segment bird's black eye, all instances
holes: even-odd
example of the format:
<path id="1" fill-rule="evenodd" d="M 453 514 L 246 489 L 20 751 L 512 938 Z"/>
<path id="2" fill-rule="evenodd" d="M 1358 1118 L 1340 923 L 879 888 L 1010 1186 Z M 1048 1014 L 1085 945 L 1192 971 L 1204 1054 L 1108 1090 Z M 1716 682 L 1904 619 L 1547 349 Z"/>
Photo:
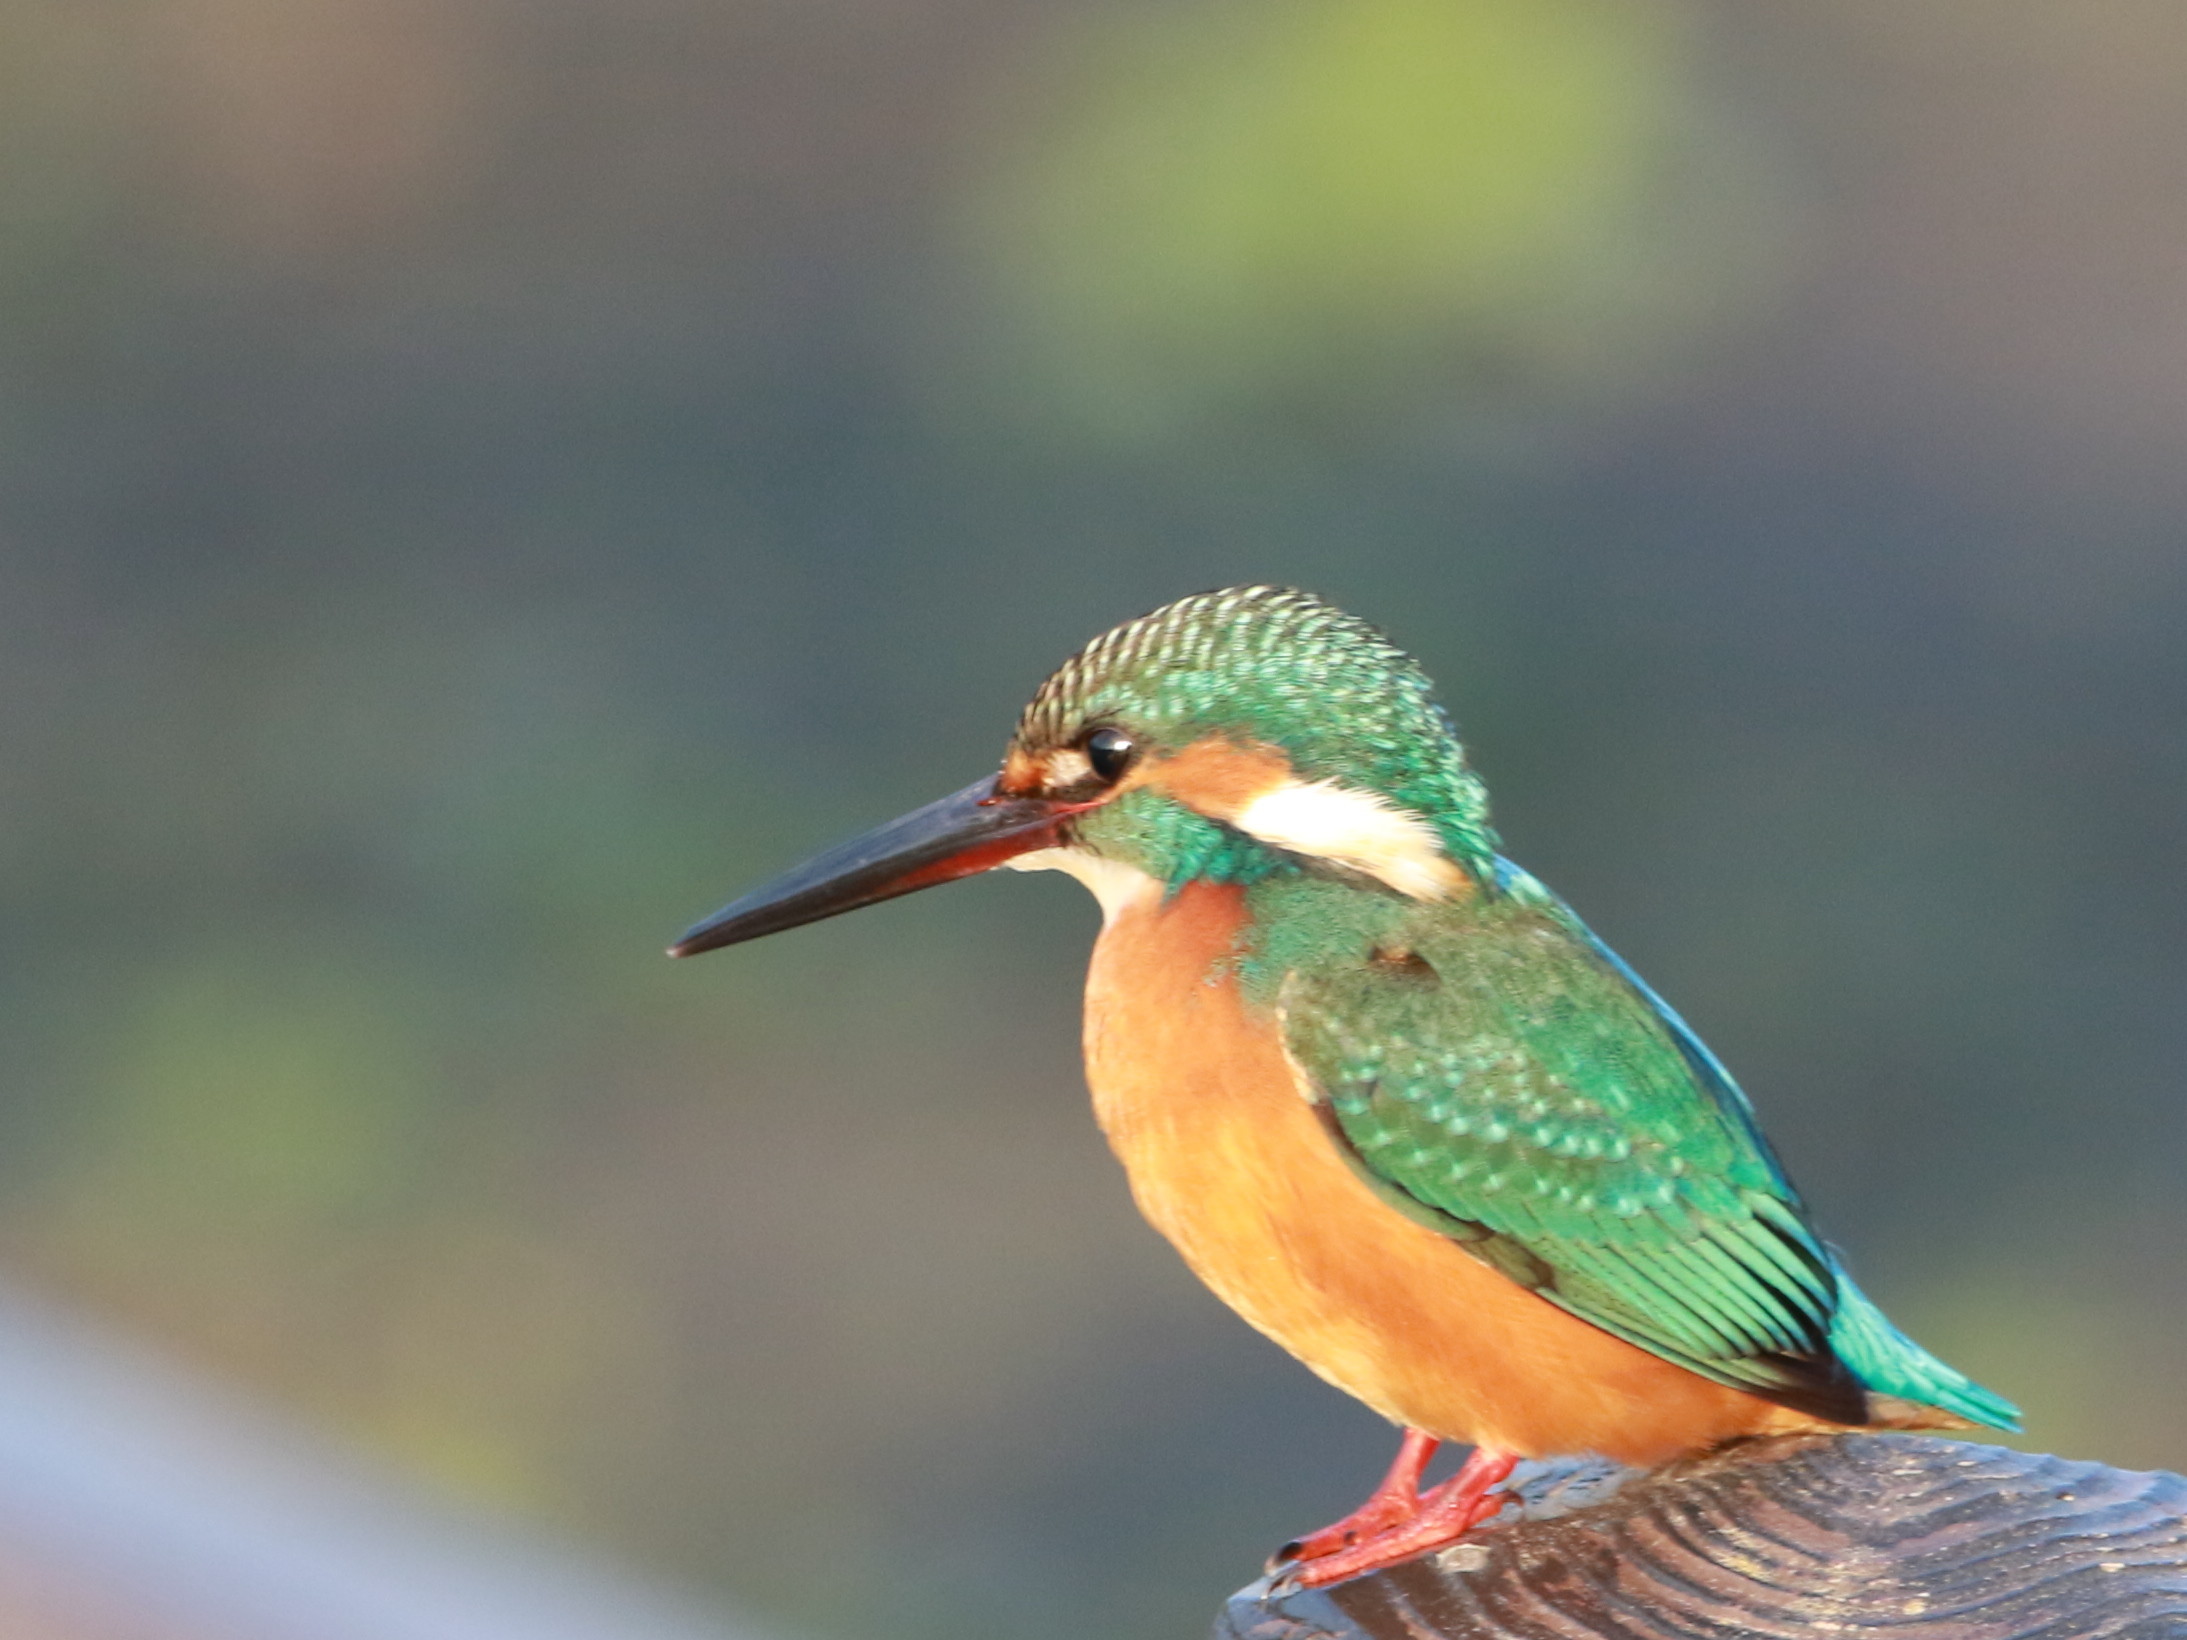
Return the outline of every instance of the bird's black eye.
<path id="1" fill-rule="evenodd" d="M 1090 767 L 1095 776 L 1104 783 L 1112 783 L 1121 777 L 1136 756 L 1137 748 L 1130 736 L 1112 726 L 1094 730 L 1084 741 L 1084 751 Z"/>

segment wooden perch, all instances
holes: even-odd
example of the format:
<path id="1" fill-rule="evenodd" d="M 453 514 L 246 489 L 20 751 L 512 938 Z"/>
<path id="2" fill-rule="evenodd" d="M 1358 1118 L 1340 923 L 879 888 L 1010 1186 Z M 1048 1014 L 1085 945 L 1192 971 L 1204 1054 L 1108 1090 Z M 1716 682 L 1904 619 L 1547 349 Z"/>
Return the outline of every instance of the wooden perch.
<path id="1" fill-rule="evenodd" d="M 1758 1636 L 1806 1640 L 1888 1630 L 1893 1640 L 2075 1640 L 2086 1635 L 2187 1640 L 2187 1480 L 2168 1472 L 2139 1473 L 1942 1439 L 1885 1434 L 1755 1441 L 1646 1475 L 1576 1462 L 1524 1466 L 1512 1483 L 1520 1498 L 1468 1543 L 1327 1590 L 1281 1593 L 1266 1578 L 1234 1596 L 1215 1630 L 1216 1640 L 1695 1640 Z"/>

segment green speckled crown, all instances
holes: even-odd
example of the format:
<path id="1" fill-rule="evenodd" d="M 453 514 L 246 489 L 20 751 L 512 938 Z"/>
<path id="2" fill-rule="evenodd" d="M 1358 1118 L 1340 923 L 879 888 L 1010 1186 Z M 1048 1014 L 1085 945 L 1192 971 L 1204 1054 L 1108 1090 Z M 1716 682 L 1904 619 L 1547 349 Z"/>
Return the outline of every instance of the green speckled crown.
<path id="1" fill-rule="evenodd" d="M 1092 724 L 1113 723 L 1171 752 L 1210 736 L 1279 747 L 1299 776 L 1375 792 L 1433 822 L 1455 858 L 1482 872 L 1496 849 L 1484 786 L 1468 767 L 1454 730 L 1417 663 L 1370 626 L 1306 592 L 1268 585 L 1210 591 L 1182 599 L 1097 637 L 1043 683 L 1020 717 L 1014 743 L 1031 753 L 1068 743 Z"/>

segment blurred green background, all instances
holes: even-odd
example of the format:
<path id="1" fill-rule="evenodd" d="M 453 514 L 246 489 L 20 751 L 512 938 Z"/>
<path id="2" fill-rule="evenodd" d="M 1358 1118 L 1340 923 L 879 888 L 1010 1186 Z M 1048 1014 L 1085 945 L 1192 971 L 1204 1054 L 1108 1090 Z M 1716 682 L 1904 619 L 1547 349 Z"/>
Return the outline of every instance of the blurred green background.
<path id="1" fill-rule="evenodd" d="M 1273 1544 L 1352 1505 L 1388 1458 L 1388 1434 L 1230 1318 L 1134 1217 L 1078 1086 L 1075 988 L 1095 913 L 1061 880 L 981 882 L 682 966 L 657 954 L 681 926 L 800 854 L 990 769 L 1022 697 L 1078 642 L 1173 595 L 1242 579 L 1303 583 L 1379 622 L 1431 666 L 1489 777 L 1512 854 L 1558 886 L 1728 1058 L 1862 1281 L 1923 1339 L 2028 1407 L 2032 1444 L 2132 1465 L 2187 1465 L 2176 1363 L 2187 1350 L 2187 642 L 2187 12 L 2165 0 L 924 0 L 141 0 L 0 2 L 0 1271 L 140 1333 L 444 1487 L 599 1541 L 817 1636 L 1191 1635 Z"/>

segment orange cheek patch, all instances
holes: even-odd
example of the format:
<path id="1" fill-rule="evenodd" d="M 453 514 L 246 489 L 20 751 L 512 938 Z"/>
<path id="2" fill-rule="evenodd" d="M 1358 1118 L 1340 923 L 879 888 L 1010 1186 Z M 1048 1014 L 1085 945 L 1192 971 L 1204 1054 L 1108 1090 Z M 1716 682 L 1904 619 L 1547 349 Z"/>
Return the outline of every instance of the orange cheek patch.
<path id="1" fill-rule="evenodd" d="M 1010 795 L 1025 795 L 1040 792 L 1045 786 L 1045 771 L 1043 763 L 1021 749 L 1013 748 L 1008 754 L 1000 775 L 999 790 Z"/>
<path id="2" fill-rule="evenodd" d="M 1164 792 L 1205 816 L 1224 821 L 1233 820 L 1257 799 L 1285 786 L 1295 778 L 1285 754 L 1269 747 L 1244 747 L 1219 739 L 1207 739 L 1188 746 L 1169 757 L 1150 764 L 1129 784 L 1143 784 Z"/>

